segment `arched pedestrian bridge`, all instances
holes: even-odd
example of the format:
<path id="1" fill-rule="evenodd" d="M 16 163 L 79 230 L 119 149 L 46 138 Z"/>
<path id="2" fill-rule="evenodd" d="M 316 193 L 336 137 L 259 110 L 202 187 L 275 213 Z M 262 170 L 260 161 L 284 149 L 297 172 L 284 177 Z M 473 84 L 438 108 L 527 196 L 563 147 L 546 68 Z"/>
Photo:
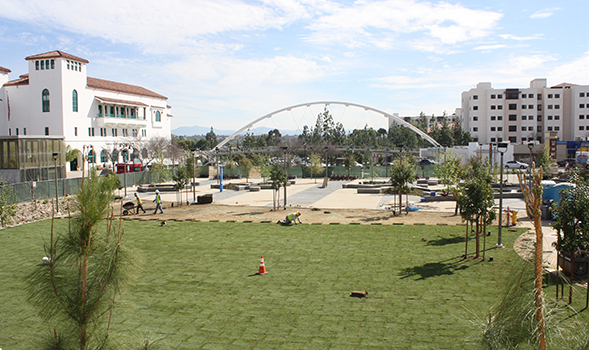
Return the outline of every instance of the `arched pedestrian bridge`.
<path id="1" fill-rule="evenodd" d="M 243 132 L 252 128 L 265 120 L 270 119 L 285 112 L 292 113 L 293 110 L 307 109 L 318 105 L 328 107 L 331 105 L 335 105 L 342 106 L 346 109 L 358 109 L 366 111 L 369 111 L 388 119 L 387 125 L 390 127 L 393 124 L 405 126 L 416 133 L 435 147 L 441 147 L 440 144 L 420 129 L 405 121 L 396 114 L 391 114 L 371 107 L 353 103 L 332 101 L 319 101 L 317 102 L 304 103 L 280 109 L 265 115 L 245 125 L 211 149 L 210 151 L 218 150 Z M 306 110 L 301 114 L 305 115 Z"/>

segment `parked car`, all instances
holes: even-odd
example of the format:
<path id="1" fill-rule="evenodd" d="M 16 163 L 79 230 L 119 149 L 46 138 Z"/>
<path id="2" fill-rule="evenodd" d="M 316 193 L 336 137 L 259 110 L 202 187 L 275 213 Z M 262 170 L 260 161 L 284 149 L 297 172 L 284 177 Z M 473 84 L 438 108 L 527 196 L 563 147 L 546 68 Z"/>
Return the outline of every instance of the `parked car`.
<path id="1" fill-rule="evenodd" d="M 429 166 L 436 165 L 436 162 L 432 160 L 428 159 L 421 159 L 419 163 L 420 166 Z"/>
<path id="2" fill-rule="evenodd" d="M 505 168 L 512 169 L 527 169 L 529 165 L 528 164 L 516 161 L 509 161 L 504 164 Z"/>
<path id="3" fill-rule="evenodd" d="M 558 166 L 561 167 L 565 167 L 567 163 L 572 167 L 573 166 L 576 164 L 576 159 L 574 158 L 565 158 L 565 159 L 557 161 Z"/>

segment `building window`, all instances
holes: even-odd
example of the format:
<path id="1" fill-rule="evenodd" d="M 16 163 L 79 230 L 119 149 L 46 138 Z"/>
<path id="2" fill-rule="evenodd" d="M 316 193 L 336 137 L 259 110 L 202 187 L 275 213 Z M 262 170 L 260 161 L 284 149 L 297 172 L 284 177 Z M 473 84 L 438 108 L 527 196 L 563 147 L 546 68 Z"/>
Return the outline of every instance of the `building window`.
<path id="1" fill-rule="evenodd" d="M 478 106 L 473 106 L 473 110 L 478 110 Z"/>
<path id="2" fill-rule="evenodd" d="M 478 127 L 473 127 L 473 132 L 478 132 Z"/>
<path id="3" fill-rule="evenodd" d="M 161 113 L 158 111 L 156 111 L 155 116 L 155 121 L 157 122 L 161 122 Z"/>
<path id="4" fill-rule="evenodd" d="M 491 110 L 495 110 L 496 108 L 496 106 L 495 105 L 491 105 L 490 108 Z"/>
<path id="5" fill-rule="evenodd" d="M 540 111 L 542 110 L 542 105 L 540 104 L 537 105 L 537 110 Z"/>
<path id="6" fill-rule="evenodd" d="M 517 104 L 509 104 L 509 107 L 508 105 L 509 110 L 517 110 Z"/>
<path id="7" fill-rule="evenodd" d="M 554 105 L 554 109 L 560 109 L 560 105 Z"/>
<path id="8" fill-rule="evenodd" d="M 49 127 L 45 127 L 45 135 L 49 135 Z"/>
<path id="9" fill-rule="evenodd" d="M 527 131 L 527 127 L 526 126 L 522 126 L 524 127 L 521 127 L 521 131 Z"/>
<path id="10" fill-rule="evenodd" d="M 583 115 L 579 115 L 579 119 L 582 119 L 580 120 L 585 119 L 585 116 Z"/>
<path id="11" fill-rule="evenodd" d="M 45 112 L 50 112 L 50 94 L 48 89 L 44 89 L 42 92 L 42 111 Z"/>
<path id="12" fill-rule="evenodd" d="M 579 130 L 582 131 L 584 130 L 584 126 L 579 126 Z"/>
<path id="13" fill-rule="evenodd" d="M 584 92 L 580 92 L 579 95 L 579 97 L 585 97 L 585 93 Z"/>
<path id="14" fill-rule="evenodd" d="M 35 61 L 35 69 L 38 70 L 39 70 L 39 61 Z"/>
<path id="15" fill-rule="evenodd" d="M 18 137 L 19 133 L 19 129 L 18 128 L 14 129 L 16 130 L 16 134 Z"/>
<path id="16" fill-rule="evenodd" d="M 554 131 L 559 131 L 559 126 L 555 126 L 554 129 Z"/>
<path id="17" fill-rule="evenodd" d="M 553 96 L 552 94 L 548 94 L 547 96 L 549 99 L 554 97 Z"/>
<path id="18" fill-rule="evenodd" d="M 473 95 L 473 100 L 477 100 L 478 99 L 478 95 Z"/>
<path id="19" fill-rule="evenodd" d="M 521 97 L 523 98 L 527 98 L 527 95 L 526 94 L 522 94 Z"/>
<path id="20" fill-rule="evenodd" d="M 26 128 L 23 128 L 23 135 L 27 135 Z"/>
<path id="21" fill-rule="evenodd" d="M 516 132 L 517 130 L 517 126 L 515 125 L 509 125 L 508 131 L 511 132 Z"/>
<path id="22" fill-rule="evenodd" d="M 98 116 L 101 117 L 102 117 L 102 105 L 98 105 Z"/>
<path id="23" fill-rule="evenodd" d="M 535 95 L 531 93 L 529 94 L 528 95 L 529 98 L 533 98 L 534 96 Z"/>
<path id="24" fill-rule="evenodd" d="M 504 120 L 503 119 L 502 116 L 497 116 L 497 120 L 500 121 Z"/>
<path id="25" fill-rule="evenodd" d="M 490 97 L 491 99 L 495 99 L 496 97 L 496 95 L 495 94 L 491 94 Z"/>
<path id="26" fill-rule="evenodd" d="M 542 115 L 537 115 L 537 120 L 538 122 L 542 122 Z"/>
<path id="27" fill-rule="evenodd" d="M 74 89 L 72 92 L 72 108 L 73 112 L 78 112 L 78 94 L 76 90 Z"/>
<path id="28" fill-rule="evenodd" d="M 553 109 L 553 105 L 549 105 L 548 104 L 547 109 Z"/>
<path id="29" fill-rule="evenodd" d="M 517 121 L 517 115 L 511 114 L 508 116 L 508 120 L 511 121 Z"/>
<path id="30" fill-rule="evenodd" d="M 497 127 L 497 131 L 500 132 L 502 132 L 502 127 Z"/>
<path id="31" fill-rule="evenodd" d="M 548 126 L 547 129 L 548 131 L 552 131 L 553 130 L 552 126 Z"/>
<path id="32" fill-rule="evenodd" d="M 537 132 L 542 132 L 542 126 L 537 126 Z"/>
<path id="33" fill-rule="evenodd" d="M 510 144 L 511 143 L 517 143 L 517 137 L 513 136 L 509 137 Z"/>
<path id="34" fill-rule="evenodd" d="M 581 104 L 580 103 L 579 108 L 585 108 L 585 104 Z"/>
<path id="35" fill-rule="evenodd" d="M 41 62 L 41 70 L 44 70 L 45 68 L 45 61 L 43 60 L 39 61 Z"/>
<path id="36" fill-rule="evenodd" d="M 54 59 L 51 59 L 50 63 L 51 61 L 51 69 L 54 69 L 55 65 L 55 63 Z"/>
<path id="37" fill-rule="evenodd" d="M 521 117 L 522 120 L 527 120 L 527 116 L 523 115 Z"/>
<path id="38" fill-rule="evenodd" d="M 527 106 L 526 105 L 522 105 L 521 107 L 522 109 L 526 109 Z"/>
<path id="39" fill-rule="evenodd" d="M 537 94 L 537 100 L 542 100 L 542 94 Z"/>
<path id="40" fill-rule="evenodd" d="M 495 121 L 496 120 L 496 116 L 491 116 L 490 119 L 491 121 Z"/>
<path id="41" fill-rule="evenodd" d="M 74 127 L 74 136 L 78 136 L 78 128 L 76 127 Z"/>
<path id="42" fill-rule="evenodd" d="M 147 133 L 145 129 L 140 130 L 142 131 L 142 136 L 145 137 L 147 136 Z"/>
<path id="43" fill-rule="evenodd" d="M 502 105 L 498 105 L 497 108 L 498 110 L 502 110 L 503 105 L 502 107 Z"/>
<path id="44" fill-rule="evenodd" d="M 496 127 L 491 127 L 490 130 L 491 131 L 493 132 L 496 131 Z"/>
<path id="45" fill-rule="evenodd" d="M 553 120 L 553 116 L 549 115 L 548 117 L 547 115 L 547 120 Z"/>
<path id="46" fill-rule="evenodd" d="M 503 95 L 502 94 L 498 94 L 497 97 L 498 99 L 502 99 L 503 97 Z"/>
<path id="47" fill-rule="evenodd" d="M 560 116 L 556 115 L 555 117 L 554 115 L 554 120 L 560 120 Z"/>
<path id="48" fill-rule="evenodd" d="M 478 121 L 478 116 L 473 116 L 473 121 Z"/>

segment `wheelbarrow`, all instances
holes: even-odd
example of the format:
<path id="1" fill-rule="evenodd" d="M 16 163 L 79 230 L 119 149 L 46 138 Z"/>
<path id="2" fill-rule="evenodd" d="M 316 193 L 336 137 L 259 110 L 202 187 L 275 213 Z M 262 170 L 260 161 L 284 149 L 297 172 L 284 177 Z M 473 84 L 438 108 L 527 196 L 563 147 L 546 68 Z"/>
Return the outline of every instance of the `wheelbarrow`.
<path id="1" fill-rule="evenodd" d="M 134 202 L 127 202 L 123 204 L 123 214 L 124 216 L 134 214 L 136 206 Z"/>

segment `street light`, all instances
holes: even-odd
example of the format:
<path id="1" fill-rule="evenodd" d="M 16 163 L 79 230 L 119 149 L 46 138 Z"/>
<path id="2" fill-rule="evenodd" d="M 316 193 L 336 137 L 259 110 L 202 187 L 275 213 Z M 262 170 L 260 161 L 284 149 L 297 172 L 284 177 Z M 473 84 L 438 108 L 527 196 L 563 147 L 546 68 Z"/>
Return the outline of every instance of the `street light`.
<path id="1" fill-rule="evenodd" d="M 286 146 L 282 146 L 281 148 L 283 151 L 284 166 L 284 170 L 286 178 L 287 181 L 284 184 L 284 210 L 286 210 L 287 200 L 287 184 L 288 180 L 287 165 L 287 157 L 286 155 L 288 147 Z"/>
<path id="2" fill-rule="evenodd" d="M 534 144 L 533 142 L 529 142 L 527 145 L 530 151 L 529 178 L 530 185 L 529 183 L 530 190 L 532 186 L 532 167 L 534 163 L 533 156 L 533 150 Z"/>
<path id="3" fill-rule="evenodd" d="M 191 151 L 192 155 L 192 184 L 193 196 L 193 200 L 194 204 L 196 202 L 195 189 L 195 157 L 196 149 L 195 149 Z"/>
<path id="4" fill-rule="evenodd" d="M 124 170 L 124 198 L 127 198 L 127 183 L 126 179 L 127 167 L 127 161 L 129 149 L 129 145 L 127 144 L 121 144 L 119 145 L 123 151 L 123 156 Z"/>
<path id="5" fill-rule="evenodd" d="M 498 242 L 496 246 L 498 248 L 503 248 L 502 241 L 502 218 L 503 196 L 503 157 L 508 148 L 508 143 L 497 143 L 497 150 L 500 154 L 500 192 L 499 196 L 500 200 L 499 209 L 499 215 L 498 238 Z"/>
<path id="6" fill-rule="evenodd" d="M 59 209 L 58 187 L 57 162 L 59 154 L 60 153 L 54 152 L 52 154 L 54 162 L 55 181 L 56 195 L 56 215 L 61 215 Z"/>

